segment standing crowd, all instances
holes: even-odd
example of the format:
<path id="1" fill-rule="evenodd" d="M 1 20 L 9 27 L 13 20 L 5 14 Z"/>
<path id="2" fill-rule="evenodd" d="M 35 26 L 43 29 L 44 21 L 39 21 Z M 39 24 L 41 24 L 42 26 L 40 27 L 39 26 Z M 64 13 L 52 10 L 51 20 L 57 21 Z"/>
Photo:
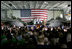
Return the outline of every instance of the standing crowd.
<path id="1" fill-rule="evenodd" d="M 42 27 L 36 27 L 38 26 L 32 27 L 27 27 L 27 25 L 23 27 L 18 27 L 14 25 L 14 26 L 5 25 L 5 24 L 1 26 L 1 47 L 4 48 L 10 48 L 8 47 L 13 48 L 71 48 L 71 27 L 69 26 L 64 25 L 57 27 L 47 27 L 43 25 L 39 25 Z"/>

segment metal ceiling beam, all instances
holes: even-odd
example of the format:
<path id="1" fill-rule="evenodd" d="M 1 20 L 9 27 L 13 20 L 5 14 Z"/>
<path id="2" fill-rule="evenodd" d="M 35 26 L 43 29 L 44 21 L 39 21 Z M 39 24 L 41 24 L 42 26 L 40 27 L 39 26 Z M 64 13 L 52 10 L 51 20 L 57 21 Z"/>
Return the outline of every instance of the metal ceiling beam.
<path id="1" fill-rule="evenodd" d="M 30 7 L 29 2 L 28 1 L 24 1 L 24 3 L 25 9 L 31 8 Z"/>
<path id="2" fill-rule="evenodd" d="M 66 8 L 68 5 L 68 4 L 69 3 L 65 2 L 60 5 L 58 7 Z"/>
<path id="3" fill-rule="evenodd" d="M 2 5 L 1 8 L 1 9 L 5 9 Z"/>
<path id="4" fill-rule="evenodd" d="M 11 3 L 15 3 L 13 4 L 17 7 L 16 8 L 13 6 L 15 9 L 22 9 L 23 8 L 21 4 L 23 3 L 20 1 L 14 1 Z"/>
<path id="5" fill-rule="evenodd" d="M 52 5 L 54 5 L 56 1 L 52 2 L 54 1 L 48 1 L 48 5 L 45 6 L 45 9 L 48 9 L 52 7 Z"/>
<path id="6" fill-rule="evenodd" d="M 44 7 L 48 6 L 48 2 L 44 1 L 40 8 L 44 8 Z"/>
<path id="7" fill-rule="evenodd" d="M 53 8 L 57 6 L 61 4 L 59 3 L 57 3 L 50 8 Z"/>
<path id="8" fill-rule="evenodd" d="M 33 7 L 33 2 L 32 1 L 28 2 L 30 3 L 30 9 L 34 8 Z"/>
<path id="9" fill-rule="evenodd" d="M 16 1 L 17 6 L 16 4 L 17 8 L 18 9 L 23 9 L 23 8 L 22 4 L 23 5 L 22 1 Z"/>
<path id="10" fill-rule="evenodd" d="M 12 8 L 6 3 L 2 1 L 0 2 L 2 3 L 10 9 Z"/>
<path id="11" fill-rule="evenodd" d="M 41 6 L 43 1 L 37 1 L 36 4 L 35 8 L 40 9 L 40 5 Z"/>
<path id="12" fill-rule="evenodd" d="M 25 9 L 24 2 L 25 1 L 22 2 L 23 6 L 22 4 L 23 9 Z"/>
<path id="13" fill-rule="evenodd" d="M 26 3 L 25 5 L 26 1 L 24 1 L 23 4 L 24 8 L 26 8 Z"/>
<path id="14" fill-rule="evenodd" d="M 37 0 L 35 8 L 38 8 L 39 6 L 39 4 Z"/>
<path id="15" fill-rule="evenodd" d="M 50 8 L 50 9 L 56 7 L 57 7 L 63 3 L 65 2 L 59 2 L 57 3 L 51 7 Z"/>
<path id="16" fill-rule="evenodd" d="M 26 1 L 23 1 L 23 5 L 24 7 L 22 8 L 26 8 Z"/>
<path id="17" fill-rule="evenodd" d="M 39 1 L 38 4 L 39 5 L 38 7 L 40 10 L 41 4 L 42 6 L 43 1 Z"/>
<path id="18" fill-rule="evenodd" d="M 32 3 L 33 7 L 34 10 L 36 3 L 36 1 L 33 1 L 33 5 Z"/>
<path id="19" fill-rule="evenodd" d="M 66 4 L 66 2 L 63 3 L 58 6 L 59 7 L 60 7 Z"/>
<path id="20" fill-rule="evenodd" d="M 44 2 L 43 2 L 40 8 L 42 8 L 44 6 Z"/>
<path id="21" fill-rule="evenodd" d="M 9 3 L 11 3 L 14 8 L 17 8 L 13 3 L 9 1 Z"/>
<path id="22" fill-rule="evenodd" d="M 34 9 L 35 9 L 37 1 L 35 1 Z"/>
<path id="23" fill-rule="evenodd" d="M 8 9 L 8 7 L 7 7 L 2 4 L 1 3 L 1 7 L 4 9 Z"/>
<path id="24" fill-rule="evenodd" d="M 27 1 L 27 9 L 30 9 L 29 1 Z"/>

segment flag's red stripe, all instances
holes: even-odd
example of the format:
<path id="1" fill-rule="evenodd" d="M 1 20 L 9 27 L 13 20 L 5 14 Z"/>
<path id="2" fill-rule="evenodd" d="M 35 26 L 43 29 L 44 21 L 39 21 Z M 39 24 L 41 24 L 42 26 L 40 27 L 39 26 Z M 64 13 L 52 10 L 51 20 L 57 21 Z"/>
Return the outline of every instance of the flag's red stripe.
<path id="1" fill-rule="evenodd" d="M 43 15 L 31 15 L 34 16 L 45 16 Z"/>
<path id="2" fill-rule="evenodd" d="M 45 16 L 43 17 L 47 17 L 49 16 Z"/>
<path id="3" fill-rule="evenodd" d="M 46 18 L 20 18 L 23 19 L 48 19 Z"/>
<path id="4" fill-rule="evenodd" d="M 38 18 L 41 19 L 48 19 L 46 18 Z"/>
<path id="5" fill-rule="evenodd" d="M 36 16 L 34 15 L 38 16 L 36 15 L 42 16 L 49 15 L 47 14 L 31 14 L 31 16 Z"/>
<path id="6" fill-rule="evenodd" d="M 48 15 L 47 12 L 48 14 L 47 10 L 49 9 L 32 9 L 31 12 L 31 17 L 33 16 L 35 18 L 20 18 L 23 20 L 21 21 L 27 22 L 32 21 L 29 19 L 44 19 L 40 21 L 46 20 L 48 16 L 46 15 Z M 41 11 L 40 12 L 40 10 L 41 10 Z M 33 14 L 34 15 L 32 15 L 32 14 Z M 42 14 L 44 15 L 41 15 Z M 27 20 L 26 21 L 26 19 L 27 19 Z"/>
<path id="7" fill-rule="evenodd" d="M 46 11 L 30 11 L 33 12 L 48 12 Z"/>
<path id="8" fill-rule="evenodd" d="M 47 9 L 31 9 L 34 10 L 49 10 Z"/>
<path id="9" fill-rule="evenodd" d="M 30 13 L 33 14 L 49 14 L 47 13 Z"/>

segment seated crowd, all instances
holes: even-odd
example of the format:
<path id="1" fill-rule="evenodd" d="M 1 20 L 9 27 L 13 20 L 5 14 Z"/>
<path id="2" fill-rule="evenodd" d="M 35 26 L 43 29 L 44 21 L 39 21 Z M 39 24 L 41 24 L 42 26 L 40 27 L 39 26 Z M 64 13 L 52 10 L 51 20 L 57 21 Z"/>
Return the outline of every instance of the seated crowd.
<path id="1" fill-rule="evenodd" d="M 4 48 L 10 48 L 8 47 L 13 48 L 11 47 L 18 48 L 71 48 L 71 27 L 67 26 L 51 27 L 47 27 L 43 25 L 40 26 L 42 27 L 35 27 L 37 28 L 32 27 L 30 28 L 26 26 L 22 27 L 11 26 L 3 24 L 5 25 L 1 26 L 1 47 Z"/>

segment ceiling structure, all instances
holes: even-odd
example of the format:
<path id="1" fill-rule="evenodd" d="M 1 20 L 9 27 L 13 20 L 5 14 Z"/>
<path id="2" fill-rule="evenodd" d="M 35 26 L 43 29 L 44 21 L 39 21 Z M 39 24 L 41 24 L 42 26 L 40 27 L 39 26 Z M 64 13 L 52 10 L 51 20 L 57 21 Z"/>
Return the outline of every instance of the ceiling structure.
<path id="1" fill-rule="evenodd" d="M 55 10 L 64 10 L 64 13 L 69 13 L 70 12 L 71 14 L 71 1 L 1 1 L 1 10 L 5 9 L 5 10 L 9 9 L 7 10 L 12 9 L 42 9 Z M 67 18 L 68 20 L 69 15 Z M 71 16 L 70 17 L 71 19 Z M 5 19 L 4 18 L 4 20 L 5 20 Z"/>
<path id="2" fill-rule="evenodd" d="M 71 9 L 71 6 L 68 7 L 68 5 L 71 5 L 71 1 L 1 1 L 1 9 L 67 9 L 67 8 Z"/>

